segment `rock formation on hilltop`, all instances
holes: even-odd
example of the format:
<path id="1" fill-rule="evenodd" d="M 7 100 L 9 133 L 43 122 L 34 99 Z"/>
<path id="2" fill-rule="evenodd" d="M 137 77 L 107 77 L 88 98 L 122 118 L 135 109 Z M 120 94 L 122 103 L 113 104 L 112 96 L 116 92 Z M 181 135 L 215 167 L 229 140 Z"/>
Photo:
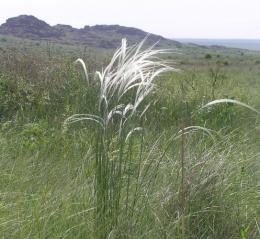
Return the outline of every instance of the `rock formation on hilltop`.
<path id="1" fill-rule="evenodd" d="M 46 40 L 69 44 L 81 44 L 86 45 L 91 47 L 110 48 L 115 48 L 119 46 L 122 38 L 127 38 L 128 42 L 131 44 L 138 42 L 145 38 L 148 33 L 142 30 L 136 28 L 130 27 L 126 27 L 118 25 L 100 25 L 90 26 L 86 25 L 85 27 L 80 29 L 74 28 L 72 26 L 59 24 L 54 26 L 51 26 L 45 22 L 36 18 L 36 17 L 28 15 L 20 15 L 20 16 L 12 18 L 7 19 L 6 23 L 2 24 L 0 27 L 0 34 L 5 35 L 11 35 L 17 37 L 30 39 L 37 40 Z M 159 41 L 159 44 L 175 45 L 177 46 L 181 44 L 177 42 L 172 40 L 166 39 L 161 36 L 153 34 L 149 34 L 149 37 L 147 43 L 152 44 Z"/>

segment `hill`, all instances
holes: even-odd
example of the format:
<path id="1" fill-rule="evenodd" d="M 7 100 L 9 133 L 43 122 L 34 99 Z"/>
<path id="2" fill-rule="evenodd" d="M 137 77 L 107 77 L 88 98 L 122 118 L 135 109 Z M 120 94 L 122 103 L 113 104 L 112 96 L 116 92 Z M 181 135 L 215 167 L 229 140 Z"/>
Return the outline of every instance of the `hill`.
<path id="1" fill-rule="evenodd" d="M 80 29 L 67 25 L 60 24 L 53 26 L 51 26 L 45 22 L 33 16 L 27 15 L 20 15 L 20 16 L 7 19 L 5 23 L 0 26 L 0 34 L 5 35 L 9 35 L 21 38 L 36 40 L 48 40 L 50 41 L 68 44 L 81 44 L 92 47 L 104 48 L 108 49 L 118 47 L 122 38 L 126 38 L 130 44 L 139 42 L 149 34 L 148 44 L 152 44 L 159 41 L 159 45 L 164 46 L 180 46 L 181 44 L 176 41 L 167 39 L 161 36 L 149 33 L 136 28 L 117 25 L 101 25 L 89 26 L 87 25 Z"/>

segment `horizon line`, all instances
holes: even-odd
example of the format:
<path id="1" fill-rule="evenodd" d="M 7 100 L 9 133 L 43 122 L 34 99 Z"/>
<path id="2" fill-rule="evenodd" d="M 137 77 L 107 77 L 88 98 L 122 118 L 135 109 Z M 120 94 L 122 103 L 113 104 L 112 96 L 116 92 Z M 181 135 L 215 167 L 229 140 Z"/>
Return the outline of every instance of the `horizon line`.
<path id="1" fill-rule="evenodd" d="M 177 40 L 260 40 L 260 36 L 259 38 L 248 38 L 238 37 L 240 38 L 234 37 L 220 37 L 222 38 L 218 37 L 214 38 L 210 37 L 172 37 L 174 38 L 170 38 L 168 39 Z"/>

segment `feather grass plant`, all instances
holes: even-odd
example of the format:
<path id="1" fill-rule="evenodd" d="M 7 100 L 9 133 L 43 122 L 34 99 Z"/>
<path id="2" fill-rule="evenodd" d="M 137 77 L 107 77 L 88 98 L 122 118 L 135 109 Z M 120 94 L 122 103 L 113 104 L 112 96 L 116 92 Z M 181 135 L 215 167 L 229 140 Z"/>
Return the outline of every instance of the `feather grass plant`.
<path id="1" fill-rule="evenodd" d="M 146 38 L 139 44 L 128 48 L 126 39 L 123 39 L 121 47 L 115 52 L 110 62 L 104 70 L 96 72 L 95 80 L 99 81 L 100 86 L 98 115 L 86 114 L 76 114 L 68 118 L 65 123 L 73 123 L 84 120 L 95 122 L 97 126 L 97 135 L 95 149 L 96 154 L 95 173 L 95 186 L 96 226 L 95 226 L 97 238 L 106 238 L 116 233 L 119 215 L 121 214 L 122 193 L 124 185 L 128 185 L 126 195 L 129 200 L 130 180 L 128 161 L 133 155 L 126 150 L 131 150 L 131 146 L 127 147 L 129 139 L 134 132 L 142 131 L 142 125 L 131 122 L 132 118 L 138 119 L 141 124 L 141 119 L 145 111 L 149 108 L 149 104 L 144 105 L 145 98 L 151 93 L 155 86 L 154 81 L 159 74 L 170 71 L 176 71 L 176 69 L 170 66 L 164 61 L 157 57 L 160 54 L 168 53 L 168 50 L 155 50 L 153 46 L 143 50 Z M 141 140 L 140 153 L 138 157 L 136 170 L 139 172 L 142 159 L 142 147 L 143 140 Z M 83 61 L 77 60 L 83 67 L 87 79 L 87 69 Z M 129 201 L 124 204 L 130 205 Z M 128 205 L 125 210 L 129 210 Z M 138 120 L 133 121 L 138 123 Z M 136 205 L 133 202 L 132 206 Z"/>

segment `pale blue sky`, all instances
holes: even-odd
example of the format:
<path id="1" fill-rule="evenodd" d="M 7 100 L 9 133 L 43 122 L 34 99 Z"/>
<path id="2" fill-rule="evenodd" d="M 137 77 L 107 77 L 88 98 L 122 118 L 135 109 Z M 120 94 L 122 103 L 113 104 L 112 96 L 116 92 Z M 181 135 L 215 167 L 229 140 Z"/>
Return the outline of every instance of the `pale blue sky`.
<path id="1" fill-rule="evenodd" d="M 79 28 L 85 25 L 106 24 L 117 24 L 136 27 L 140 28 L 146 31 L 162 35 L 171 38 L 256 38 L 260 39 L 260 0 L 132 0 L 128 1 L 124 0 L 30 0 L 0 0 L 0 24 L 4 23 L 7 18 L 23 14 L 31 14 L 43 20 L 52 25 L 59 23 L 72 25 Z"/>

